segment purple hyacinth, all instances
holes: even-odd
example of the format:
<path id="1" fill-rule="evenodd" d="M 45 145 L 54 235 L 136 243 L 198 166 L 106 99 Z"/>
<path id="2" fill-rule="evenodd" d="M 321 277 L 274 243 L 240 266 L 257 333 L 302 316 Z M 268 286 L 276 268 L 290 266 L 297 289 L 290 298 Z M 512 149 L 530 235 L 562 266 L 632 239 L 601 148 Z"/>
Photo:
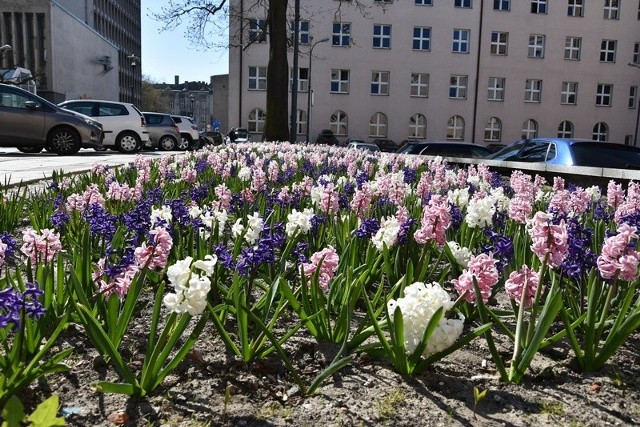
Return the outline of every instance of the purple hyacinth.
<path id="1" fill-rule="evenodd" d="M 297 264 L 301 264 L 310 262 L 306 254 L 308 250 L 309 246 L 307 242 L 302 241 L 298 242 L 292 252 L 293 259 L 296 259 Z"/>
<path id="2" fill-rule="evenodd" d="M 16 240 L 6 231 L 5 232 L 0 233 L 0 241 L 6 245 L 4 256 L 6 260 L 7 259 L 11 258 L 16 252 L 18 248 Z"/>
<path id="3" fill-rule="evenodd" d="M 511 237 L 505 236 L 488 229 L 484 232 L 489 240 L 490 244 L 483 247 L 483 253 L 493 253 L 494 259 L 497 259 L 496 267 L 501 273 L 514 257 L 514 252 L 513 241 Z"/>
<path id="4" fill-rule="evenodd" d="M 583 226 L 577 218 L 569 218 L 567 222 L 568 246 L 568 254 L 561 266 L 563 273 L 573 280 L 579 283 L 585 279 L 591 269 L 596 266 L 597 257 L 590 248 L 593 240 L 593 229 Z"/>
<path id="5" fill-rule="evenodd" d="M 98 204 L 90 204 L 83 214 L 84 218 L 89 225 L 92 237 L 102 237 L 109 242 L 116 232 L 117 224 L 117 218 L 109 213 L 105 208 Z"/>
<path id="6" fill-rule="evenodd" d="M 380 222 L 375 218 L 371 218 L 365 220 L 361 222 L 360 226 L 355 231 L 356 236 L 361 239 L 369 239 L 377 233 L 380 228 Z"/>
<path id="7" fill-rule="evenodd" d="M 12 330 L 16 330 L 20 325 L 21 312 L 23 309 L 27 316 L 36 319 L 41 318 L 46 312 L 39 298 L 44 292 L 38 287 L 37 283 L 27 282 L 25 291 L 21 292 L 12 288 L 7 288 L 0 291 L 0 328 L 4 328 L 12 324 Z"/>

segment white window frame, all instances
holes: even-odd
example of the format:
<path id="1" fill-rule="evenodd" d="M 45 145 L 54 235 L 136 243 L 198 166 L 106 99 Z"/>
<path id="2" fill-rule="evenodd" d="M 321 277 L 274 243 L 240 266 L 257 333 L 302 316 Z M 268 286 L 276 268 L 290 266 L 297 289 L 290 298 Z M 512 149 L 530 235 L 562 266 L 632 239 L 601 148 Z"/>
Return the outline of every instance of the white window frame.
<path id="1" fill-rule="evenodd" d="M 412 46 L 412 50 L 417 51 L 431 51 L 431 31 L 432 31 L 431 27 L 414 27 L 413 30 Z M 419 31 L 419 35 L 416 36 L 416 31 Z M 416 43 L 418 43 L 418 47 L 416 49 Z M 427 34 L 425 37 L 425 33 Z"/>
<path id="2" fill-rule="evenodd" d="M 596 100 L 595 105 L 599 107 L 612 107 L 613 84 L 599 83 L 598 82 L 596 90 Z"/>
<path id="3" fill-rule="evenodd" d="M 411 73 L 411 84 L 410 97 L 428 97 L 429 89 L 429 73 Z"/>
<path id="4" fill-rule="evenodd" d="M 307 112 L 304 110 L 299 109 L 297 110 L 296 119 L 296 133 L 299 135 L 306 135 L 307 131 Z"/>
<path id="5" fill-rule="evenodd" d="M 267 66 L 249 66 L 248 79 L 249 79 L 248 86 L 248 90 L 253 91 L 266 91 L 267 87 Z"/>
<path id="6" fill-rule="evenodd" d="M 542 87 L 542 79 L 526 79 L 525 84 L 525 103 L 541 103 Z"/>
<path id="7" fill-rule="evenodd" d="M 433 4 L 433 0 L 415 0 L 415 5 L 422 6 L 432 6 Z"/>
<path id="8" fill-rule="evenodd" d="M 370 117 L 369 130 L 369 137 L 374 138 L 386 138 L 388 129 L 388 118 L 384 113 L 380 112 L 376 112 Z"/>
<path id="9" fill-rule="evenodd" d="M 545 35 L 537 34 L 530 34 L 529 38 L 528 53 L 528 57 L 533 58 L 544 58 L 545 42 Z"/>
<path id="10" fill-rule="evenodd" d="M 351 22 L 332 22 L 332 46 L 345 47 L 349 47 L 351 43 Z"/>
<path id="11" fill-rule="evenodd" d="M 262 133 L 264 129 L 264 126 L 266 118 L 266 113 L 261 109 L 256 107 L 249 112 L 247 123 L 247 131 L 255 133 Z"/>
<path id="12" fill-rule="evenodd" d="M 565 120 L 559 124 L 558 131 L 558 135 L 557 133 L 558 138 L 571 138 L 573 137 L 574 127 L 573 123 L 571 121 Z"/>
<path id="13" fill-rule="evenodd" d="M 490 101 L 500 101 L 500 102 L 504 101 L 505 87 L 506 79 L 503 77 L 489 77 L 488 85 L 487 100 Z"/>
<path id="14" fill-rule="evenodd" d="M 592 136 L 592 139 L 596 141 L 605 142 L 609 141 L 608 140 L 609 129 L 608 125 L 604 122 L 599 122 L 594 125 Z"/>
<path id="15" fill-rule="evenodd" d="M 307 20 L 300 20 L 299 23 L 299 29 L 298 34 L 299 40 L 299 44 L 304 45 L 308 45 L 310 42 L 310 32 L 309 30 L 310 26 L 310 22 Z M 295 35 L 294 32 L 295 22 L 291 20 L 290 25 L 290 35 L 292 41 Z"/>
<path id="16" fill-rule="evenodd" d="M 459 8 L 472 8 L 472 0 L 454 0 L 454 7 Z"/>
<path id="17" fill-rule="evenodd" d="M 635 86 L 630 86 L 628 103 L 628 107 L 629 109 L 633 109 L 637 108 L 638 88 L 638 86 L 633 85 Z"/>
<path id="18" fill-rule="evenodd" d="M 499 118 L 495 117 L 490 117 L 485 125 L 484 134 L 484 141 L 489 142 L 500 142 L 501 140 L 502 128 L 502 124 Z"/>
<path id="19" fill-rule="evenodd" d="M 391 49 L 392 26 L 387 24 L 374 24 L 373 29 L 373 43 L 372 47 L 375 49 Z M 385 33 L 385 30 L 388 30 L 388 34 Z M 379 30 L 379 34 L 375 33 Z"/>
<path id="20" fill-rule="evenodd" d="M 426 116 L 420 113 L 416 113 L 410 117 L 409 121 L 408 134 L 408 138 L 422 139 L 426 138 L 427 123 Z"/>
<path id="21" fill-rule="evenodd" d="M 581 52 L 582 38 L 575 36 L 566 36 L 565 39 L 564 60 L 572 60 L 579 61 L 581 58 Z"/>
<path id="22" fill-rule="evenodd" d="M 578 82 L 562 81 L 561 99 L 560 103 L 563 105 L 577 105 L 577 100 Z"/>
<path id="23" fill-rule="evenodd" d="M 344 94 L 349 93 L 350 70 L 346 69 L 332 69 L 331 72 L 331 86 L 330 84 L 331 93 L 340 93 Z M 333 86 L 337 84 L 337 88 L 335 91 Z"/>
<path id="24" fill-rule="evenodd" d="M 603 14 L 603 18 L 607 20 L 615 20 L 619 19 L 619 0 L 605 0 Z"/>
<path id="25" fill-rule="evenodd" d="M 264 32 L 266 25 L 266 19 L 253 18 L 249 20 L 249 41 L 256 43 L 266 43 L 266 35 Z"/>
<path id="26" fill-rule="evenodd" d="M 468 77 L 467 75 L 450 75 L 449 95 L 449 99 L 467 99 Z M 452 93 L 453 90 L 456 93 Z"/>
<path id="27" fill-rule="evenodd" d="M 536 14 L 547 14 L 548 3 L 547 0 L 531 0 L 531 13 Z"/>
<path id="28" fill-rule="evenodd" d="M 390 71 L 372 71 L 371 79 L 370 92 L 371 95 L 382 96 L 389 96 L 389 89 Z"/>
<path id="29" fill-rule="evenodd" d="M 527 139 L 536 138 L 538 135 L 538 124 L 535 120 L 531 119 L 527 119 L 523 124 L 522 131 L 521 135 L 525 138 Z"/>
<path id="30" fill-rule="evenodd" d="M 600 62 L 605 63 L 615 63 L 616 57 L 617 40 L 605 40 L 607 39 L 601 41 L 600 58 Z"/>
<path id="31" fill-rule="evenodd" d="M 334 134 L 334 135 L 339 136 L 346 136 L 348 133 L 348 117 L 345 112 L 340 110 L 336 110 L 330 117 L 330 128 Z"/>
<path id="32" fill-rule="evenodd" d="M 455 140 L 460 141 L 464 139 L 465 125 L 464 118 L 458 115 L 454 115 L 449 118 L 447 124 L 447 131 L 446 140 Z"/>
<path id="33" fill-rule="evenodd" d="M 584 15 L 584 0 L 568 0 L 568 16 L 573 17 L 583 17 Z"/>
<path id="34" fill-rule="evenodd" d="M 305 67 L 298 67 L 298 87 L 297 92 L 308 92 L 308 73 L 309 69 Z M 289 91 L 291 91 L 293 86 L 293 68 L 290 68 Z"/>
<path id="35" fill-rule="evenodd" d="M 634 45 L 634 49 L 631 63 L 634 64 L 640 64 L 640 42 L 635 42 Z"/>
<path id="36" fill-rule="evenodd" d="M 493 10 L 498 11 L 510 11 L 510 0 L 494 0 Z"/>
<path id="37" fill-rule="evenodd" d="M 494 31 L 491 33 L 490 46 L 490 53 L 493 55 L 502 56 L 506 56 L 508 53 L 508 44 L 509 32 Z"/>
<path id="38" fill-rule="evenodd" d="M 454 29 L 452 37 L 452 52 L 457 53 L 469 53 L 470 33 L 470 29 Z"/>

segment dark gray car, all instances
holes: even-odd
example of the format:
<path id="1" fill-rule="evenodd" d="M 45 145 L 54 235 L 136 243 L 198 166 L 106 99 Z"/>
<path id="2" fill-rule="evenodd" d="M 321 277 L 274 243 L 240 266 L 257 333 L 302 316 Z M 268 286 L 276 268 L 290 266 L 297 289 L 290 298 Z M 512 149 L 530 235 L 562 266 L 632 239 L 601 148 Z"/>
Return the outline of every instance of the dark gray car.
<path id="1" fill-rule="evenodd" d="M 17 147 L 21 151 L 27 153 L 38 153 L 44 149 L 60 155 L 76 154 L 81 148 L 101 148 L 103 136 L 102 125 L 89 117 L 63 109 L 38 96 L 11 85 L 0 84 L 0 146 L 11 147 Z"/>
<path id="2" fill-rule="evenodd" d="M 149 112 L 143 112 L 146 122 L 150 137 L 151 148 L 157 148 L 163 151 L 170 151 L 178 148 L 178 141 L 181 141 L 181 135 L 178 127 L 169 114 Z"/>
<path id="3" fill-rule="evenodd" d="M 483 146 L 476 144 L 462 142 L 448 141 L 437 142 L 419 141 L 412 141 L 407 143 L 396 152 L 402 154 L 416 154 L 447 157 L 472 158 L 484 158 L 492 153 L 490 150 Z"/>

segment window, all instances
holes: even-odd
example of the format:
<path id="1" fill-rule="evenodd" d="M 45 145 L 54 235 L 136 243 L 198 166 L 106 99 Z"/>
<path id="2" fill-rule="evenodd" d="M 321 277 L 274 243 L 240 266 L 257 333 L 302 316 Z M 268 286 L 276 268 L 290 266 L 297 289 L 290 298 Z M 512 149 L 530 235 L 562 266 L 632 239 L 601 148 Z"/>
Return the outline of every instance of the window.
<path id="1" fill-rule="evenodd" d="M 333 113 L 330 118 L 330 127 L 334 135 L 348 135 L 348 118 L 346 114 L 342 111 L 338 110 Z"/>
<path id="2" fill-rule="evenodd" d="M 638 94 L 638 86 L 632 86 L 630 87 L 628 103 L 628 108 L 632 109 L 637 108 L 636 106 L 636 102 Z"/>
<path id="3" fill-rule="evenodd" d="M 310 38 L 309 25 L 309 21 L 299 21 L 299 44 L 309 44 L 310 41 L 309 36 Z M 291 21 L 290 25 L 291 39 L 293 40 L 294 37 L 295 23 Z"/>
<path id="4" fill-rule="evenodd" d="M 566 81 L 562 83 L 561 100 L 561 104 L 566 105 L 576 105 L 577 99 L 577 94 L 578 82 L 568 82 Z"/>
<path id="5" fill-rule="evenodd" d="M 536 121 L 531 119 L 528 119 L 530 120 L 526 120 L 523 124 L 522 131 L 522 136 L 527 139 L 534 138 L 538 137 L 538 125 Z"/>
<path id="6" fill-rule="evenodd" d="M 249 66 L 249 90 L 266 90 L 267 86 L 267 67 L 263 66 Z"/>
<path id="7" fill-rule="evenodd" d="M 428 97 L 429 78 L 429 74 L 425 73 L 411 73 L 411 97 Z"/>
<path id="8" fill-rule="evenodd" d="M 535 58 L 544 58 L 544 51 L 545 35 L 529 35 L 528 57 Z"/>
<path id="9" fill-rule="evenodd" d="M 624 145 L 632 145 L 634 136 L 632 135 L 625 135 L 624 140 Z"/>
<path id="10" fill-rule="evenodd" d="M 408 138 L 422 139 L 426 138 L 426 128 L 427 124 L 426 117 L 420 113 L 416 113 L 411 117 L 409 121 Z"/>
<path id="11" fill-rule="evenodd" d="M 333 46 L 350 46 L 350 37 L 351 23 L 333 22 L 332 43 Z"/>
<path id="12" fill-rule="evenodd" d="M 249 19 L 249 42 L 257 42 L 262 43 L 266 42 L 266 35 L 265 31 L 266 25 L 266 19 Z"/>
<path id="13" fill-rule="evenodd" d="M 504 101 L 505 78 L 501 77 L 489 77 L 488 88 L 488 93 L 487 100 L 492 101 Z"/>
<path id="14" fill-rule="evenodd" d="M 565 39 L 565 47 L 564 60 L 580 60 L 581 54 L 581 38 L 579 37 L 567 36 Z"/>
<path id="15" fill-rule="evenodd" d="M 593 130 L 592 139 L 596 141 L 605 142 L 607 142 L 608 138 L 608 128 L 607 124 L 603 122 L 599 122 L 594 126 Z"/>
<path id="16" fill-rule="evenodd" d="M 454 99 L 466 99 L 467 93 L 467 75 L 451 75 L 450 77 L 449 98 Z"/>
<path id="17" fill-rule="evenodd" d="M 415 5 L 433 5 L 432 0 L 415 0 Z"/>
<path id="18" fill-rule="evenodd" d="M 453 44 L 452 51 L 456 53 L 469 53 L 469 38 L 470 30 L 464 29 L 453 29 Z"/>
<path id="19" fill-rule="evenodd" d="M 485 126 L 484 133 L 484 141 L 491 142 L 497 142 L 501 141 L 501 127 L 502 129 L 501 121 L 495 117 L 491 117 L 488 121 Z"/>
<path id="20" fill-rule="evenodd" d="M 447 124 L 447 133 L 446 140 L 464 140 L 464 129 L 465 125 L 464 120 L 461 116 L 457 115 L 453 115 L 455 116 L 450 117 Z"/>
<path id="21" fill-rule="evenodd" d="M 414 27 L 413 32 L 413 45 L 412 50 L 421 50 L 428 51 L 430 50 L 430 46 L 431 28 L 429 27 Z"/>
<path id="22" fill-rule="evenodd" d="M 297 92 L 308 92 L 308 68 L 298 68 L 298 85 Z M 291 68 L 290 73 L 289 89 L 291 92 L 293 85 L 293 68 Z"/>
<path id="23" fill-rule="evenodd" d="M 612 104 L 612 99 L 613 84 L 597 84 L 596 101 L 596 106 L 605 106 L 610 107 Z"/>
<path id="24" fill-rule="evenodd" d="M 296 118 L 296 133 L 299 134 L 306 134 L 307 132 L 307 113 L 303 110 L 298 109 L 297 111 Z"/>
<path id="25" fill-rule="evenodd" d="M 547 12 L 547 0 L 531 0 L 531 13 L 538 14 L 546 14 Z"/>
<path id="26" fill-rule="evenodd" d="M 640 64 L 640 43 L 636 42 L 634 45 L 634 50 L 632 60 L 632 64 Z"/>
<path id="27" fill-rule="evenodd" d="M 341 69 L 332 69 L 331 74 L 331 93 L 349 93 L 349 70 Z"/>
<path id="28" fill-rule="evenodd" d="M 600 59 L 601 62 L 615 62 L 616 40 L 602 40 L 601 44 Z"/>
<path id="29" fill-rule="evenodd" d="M 564 121 L 562 122 L 561 122 L 558 128 L 558 138 L 572 138 L 573 136 L 573 126 L 572 122 L 568 121 Z"/>
<path id="30" fill-rule="evenodd" d="M 373 138 L 383 138 L 387 137 L 387 130 L 388 120 L 386 115 L 380 112 L 377 112 L 372 115 L 370 119 L 369 130 L 369 136 Z"/>
<path id="31" fill-rule="evenodd" d="M 373 48 L 385 48 L 387 49 L 391 47 L 391 25 L 375 24 L 373 28 Z"/>
<path id="32" fill-rule="evenodd" d="M 604 19 L 615 20 L 619 18 L 619 0 L 605 0 L 604 5 L 604 13 L 603 15 Z"/>
<path id="33" fill-rule="evenodd" d="M 247 128 L 249 132 L 254 132 L 259 133 L 263 132 L 265 121 L 265 117 L 266 117 L 265 113 L 262 109 L 258 108 L 254 108 L 254 109 L 250 111 L 248 119 Z"/>
<path id="34" fill-rule="evenodd" d="M 499 11 L 509 11 L 510 9 L 510 0 L 494 0 L 493 5 L 493 9 Z"/>
<path id="35" fill-rule="evenodd" d="M 583 17 L 583 0 L 568 0 L 568 16 L 575 17 Z"/>
<path id="36" fill-rule="evenodd" d="M 389 95 L 389 81 L 390 73 L 385 71 L 372 71 L 371 88 L 371 95 Z"/>
<path id="37" fill-rule="evenodd" d="M 504 32 L 491 32 L 491 45 L 490 50 L 491 54 L 496 55 L 507 55 L 508 33 Z"/>
<path id="38" fill-rule="evenodd" d="M 454 2 L 454 6 L 456 7 L 463 8 L 471 8 L 472 6 L 472 0 L 455 0 Z"/>
<path id="39" fill-rule="evenodd" d="M 541 96 L 542 80 L 536 79 L 527 79 L 525 85 L 525 102 L 541 102 Z"/>

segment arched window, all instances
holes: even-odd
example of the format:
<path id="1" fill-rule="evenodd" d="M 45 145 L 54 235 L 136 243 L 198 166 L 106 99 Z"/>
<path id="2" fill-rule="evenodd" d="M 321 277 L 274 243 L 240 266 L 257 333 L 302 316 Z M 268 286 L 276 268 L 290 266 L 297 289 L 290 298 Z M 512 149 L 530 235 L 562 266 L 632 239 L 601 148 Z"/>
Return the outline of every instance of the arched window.
<path id="1" fill-rule="evenodd" d="M 532 138 L 536 138 L 538 135 L 538 125 L 536 121 L 531 119 L 527 120 L 523 123 L 522 133 L 522 136 L 527 139 Z"/>
<path id="2" fill-rule="evenodd" d="M 376 112 L 371 116 L 370 121 L 369 132 L 369 136 L 373 138 L 387 138 L 387 126 L 388 124 L 387 117 L 384 113 Z"/>
<path id="3" fill-rule="evenodd" d="M 602 122 L 599 122 L 594 126 L 593 131 L 592 139 L 598 141 L 603 142 L 607 142 L 608 140 L 608 127 L 606 123 Z"/>
<path id="4" fill-rule="evenodd" d="M 426 138 L 426 132 L 427 122 L 426 118 L 423 114 L 417 113 L 411 117 L 409 122 L 408 137 L 411 138 L 418 138 L 422 139 Z"/>
<path id="5" fill-rule="evenodd" d="M 501 127 L 502 129 L 501 121 L 495 117 L 491 117 L 486 124 L 484 134 L 484 141 L 497 142 L 501 141 Z"/>
<path id="6" fill-rule="evenodd" d="M 348 119 L 347 114 L 339 110 L 334 112 L 331 116 L 330 121 L 330 125 L 331 129 L 335 135 L 341 135 L 345 136 L 348 132 Z"/>
<path id="7" fill-rule="evenodd" d="M 463 118 L 458 115 L 454 115 L 449 118 L 447 126 L 447 140 L 464 140 L 464 131 L 465 123 Z"/>
<path id="8" fill-rule="evenodd" d="M 297 128 L 296 130 L 297 134 L 306 134 L 307 130 L 307 115 L 306 111 L 302 110 L 298 109 L 300 110 L 297 110 L 297 118 L 296 116 L 297 124 Z"/>
<path id="9" fill-rule="evenodd" d="M 571 121 L 565 121 L 561 122 L 558 128 L 558 138 L 572 138 L 573 136 L 573 125 Z"/>
<path id="10" fill-rule="evenodd" d="M 256 108 L 251 110 L 249 114 L 248 123 L 248 132 L 262 133 L 264 129 L 265 119 L 265 113 L 261 108 Z"/>

